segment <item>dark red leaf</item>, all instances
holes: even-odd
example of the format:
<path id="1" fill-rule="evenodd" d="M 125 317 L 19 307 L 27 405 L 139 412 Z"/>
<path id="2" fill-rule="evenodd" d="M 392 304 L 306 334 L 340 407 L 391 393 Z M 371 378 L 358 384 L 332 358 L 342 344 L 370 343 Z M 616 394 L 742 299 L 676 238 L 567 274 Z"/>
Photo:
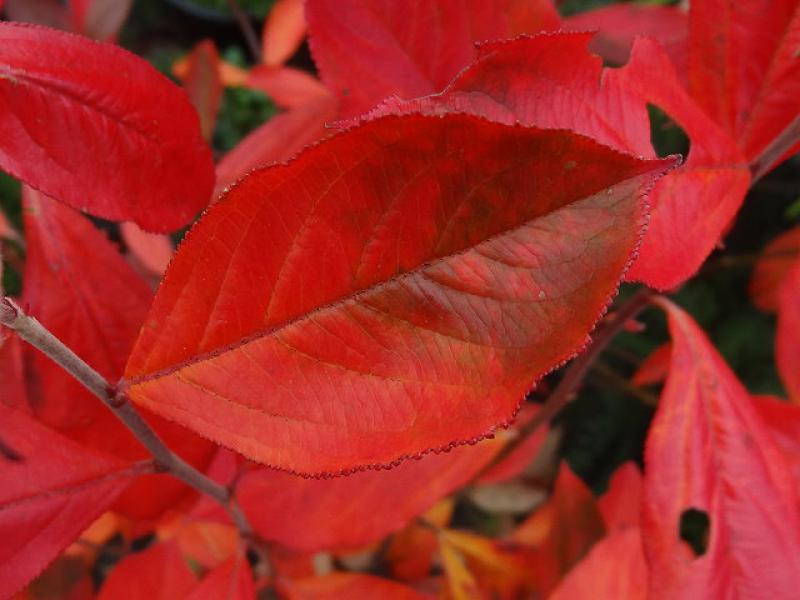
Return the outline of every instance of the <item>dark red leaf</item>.
<path id="1" fill-rule="evenodd" d="M 35 577 L 109 507 L 137 474 L 142 473 L 145 467 L 128 463 L 85 448 L 45 427 L 21 412 L 0 404 L 0 438 L 18 455 L 19 461 L 0 457 L 0 540 L 0 597 L 9 598 Z"/>
<path id="2" fill-rule="evenodd" d="M 365 112 L 392 95 L 409 98 L 427 95 L 443 89 L 454 76 L 474 58 L 474 42 L 512 37 L 522 33 L 534 33 L 541 30 L 558 28 L 560 20 L 550 0 L 427 0 L 411 3 L 394 0 L 359 0 L 342 3 L 335 0 L 308 0 L 306 4 L 311 48 L 322 79 L 341 101 L 343 117 L 349 117 Z"/>
<path id="3" fill-rule="evenodd" d="M 134 0 L 69 0 L 71 27 L 72 31 L 100 41 L 115 41 L 118 34 L 130 12 Z"/>
<path id="4" fill-rule="evenodd" d="M 643 540 L 650 569 L 650 598 L 791 598 L 800 584 L 800 522 L 796 484 L 785 459 L 755 409 L 749 395 L 689 315 L 667 300 L 659 301 L 668 314 L 673 347 L 670 371 L 646 444 L 644 502 L 642 517 Z M 701 529 L 694 533 L 694 543 L 691 547 L 678 536 L 688 510 L 702 526 L 701 514 L 708 518 L 707 537 Z"/>
<path id="5" fill-rule="evenodd" d="M 169 600 L 186 598 L 196 585 L 194 575 L 174 544 L 168 542 L 157 544 L 141 552 L 128 555 L 115 565 L 100 589 L 98 600 Z"/>
<path id="6" fill-rule="evenodd" d="M 639 240 L 644 214 L 643 193 L 673 161 L 645 161 L 619 154 L 573 133 L 503 126 L 465 115 L 388 117 L 368 122 L 309 150 L 288 165 L 258 171 L 234 187 L 190 233 L 173 260 L 126 370 L 127 390 L 138 404 L 175 420 L 262 463 L 306 473 L 332 473 L 379 465 L 482 437 L 509 419 L 535 380 L 570 357 L 586 343 L 586 335 L 604 309 Z"/>
<path id="7" fill-rule="evenodd" d="M 115 46 L 45 28 L 2 22 L 0 33 L 0 167 L 35 188 L 74 207 L 108 219 L 133 220 L 147 230 L 170 231 L 188 223 L 209 200 L 213 184 L 212 157 L 200 134 L 196 115 L 184 94 L 143 60 Z"/>

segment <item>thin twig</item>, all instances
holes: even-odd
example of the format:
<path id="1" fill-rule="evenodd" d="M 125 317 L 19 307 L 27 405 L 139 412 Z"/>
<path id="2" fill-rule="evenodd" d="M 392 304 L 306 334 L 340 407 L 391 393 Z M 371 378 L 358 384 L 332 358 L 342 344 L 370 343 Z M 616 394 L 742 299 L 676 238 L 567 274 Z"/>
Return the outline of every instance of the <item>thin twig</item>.
<path id="1" fill-rule="evenodd" d="M 245 11 L 243 11 L 239 5 L 237 0 L 227 0 L 230 9 L 242 32 L 249 50 L 252 55 L 255 62 L 259 64 L 262 60 L 262 54 L 259 39 L 254 29 L 250 18 Z"/>
<path id="2" fill-rule="evenodd" d="M 476 481 L 487 472 L 506 458 L 541 426 L 553 418 L 576 397 L 580 386 L 594 363 L 624 325 L 646 307 L 654 292 L 648 288 L 641 288 L 616 311 L 609 319 L 599 326 L 591 344 L 586 351 L 573 361 L 556 387 L 541 406 L 532 419 L 520 427 L 517 435 L 502 448 L 490 463 L 471 480 Z"/>
<path id="3" fill-rule="evenodd" d="M 0 324 L 14 330 L 18 336 L 42 352 L 71 375 L 104 403 L 151 453 L 157 470 L 171 474 L 196 490 L 213 498 L 225 507 L 243 538 L 251 540 L 254 534 L 248 520 L 235 501 L 230 490 L 214 481 L 190 465 L 168 448 L 123 394 L 59 340 L 33 317 L 29 316 L 10 298 L 5 297 L 0 300 Z"/>
<path id="4" fill-rule="evenodd" d="M 656 406 L 658 403 L 658 396 L 632 384 L 629 380 L 622 376 L 612 368 L 600 362 L 598 362 L 592 366 L 591 374 L 597 375 L 598 378 L 615 387 L 623 393 L 637 399 L 647 406 Z"/>

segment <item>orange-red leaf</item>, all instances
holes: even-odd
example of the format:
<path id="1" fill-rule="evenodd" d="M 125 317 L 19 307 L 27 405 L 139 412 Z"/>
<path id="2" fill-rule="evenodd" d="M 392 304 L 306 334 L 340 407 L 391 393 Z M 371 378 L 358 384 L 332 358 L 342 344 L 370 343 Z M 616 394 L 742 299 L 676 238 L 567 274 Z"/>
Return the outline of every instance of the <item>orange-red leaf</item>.
<path id="1" fill-rule="evenodd" d="M 633 528 L 614 532 L 596 544 L 587 556 L 570 571 L 552 594 L 548 596 L 549 600 L 647 600 L 647 568 L 642 547 L 641 533 L 638 528 Z"/>
<path id="2" fill-rule="evenodd" d="M 474 42 L 512 37 L 521 33 L 534 33 L 541 30 L 559 28 L 559 18 L 550 0 L 428 0 L 411 3 L 394 0 L 360 0 L 343 3 L 333 0 L 307 0 L 306 6 L 311 48 L 322 79 L 341 101 L 343 116 L 347 117 L 366 112 L 385 98 L 394 95 L 409 99 L 442 90 L 456 74 L 474 58 Z"/>
<path id="3" fill-rule="evenodd" d="M 244 475 L 237 488 L 237 497 L 256 530 L 265 538 L 293 548 L 308 550 L 339 548 L 354 548 L 375 541 L 400 528 L 435 504 L 440 499 L 468 481 L 492 459 L 500 447 L 497 441 L 487 440 L 471 447 L 457 448 L 448 453 L 427 456 L 419 461 L 408 461 L 389 471 L 368 471 L 355 473 L 348 477 L 322 480 L 302 478 L 270 469 L 252 471 Z"/>
<path id="4" fill-rule="evenodd" d="M 97 600 L 170 600 L 186 598 L 195 586 L 195 577 L 173 543 L 159 543 L 141 552 L 128 555 L 115 565 L 101 587 Z"/>
<path id="5" fill-rule="evenodd" d="M 766 245 L 754 267 L 748 290 L 751 299 L 754 305 L 765 312 L 777 312 L 779 305 L 779 290 L 783 281 L 793 264 L 800 261 L 800 226 L 796 226 L 776 237 Z"/>
<path id="6" fill-rule="evenodd" d="M 631 383 L 637 386 L 642 386 L 660 384 L 667 377 L 672 350 L 671 344 L 668 342 L 659 346 L 642 362 L 637 370 L 631 378 Z"/>
<path id="7" fill-rule="evenodd" d="M 184 94 L 143 60 L 115 46 L 45 28 L 2 22 L 0 31 L 0 167 L 26 183 L 63 202 L 108 219 L 133 220 L 147 230 L 170 231 L 188 223 L 209 200 L 213 184 L 212 157 L 200 134 L 196 115 Z"/>
<path id="8" fill-rule="evenodd" d="M 797 51 L 800 34 L 800 1 L 792 0 L 704 0 L 691 3 L 688 78 L 692 95 L 709 116 L 722 125 L 736 141 L 749 161 L 755 160 L 775 138 L 800 116 L 800 62 Z M 800 150 L 800 139 L 795 139 L 794 148 L 782 157 L 774 157 L 768 166 L 774 166 L 789 154 Z"/>
<path id="9" fill-rule="evenodd" d="M 172 262 L 126 369 L 126 385 L 132 400 L 263 463 L 304 473 L 332 473 L 377 465 L 479 438 L 510 419 L 534 381 L 570 357 L 586 343 L 586 336 L 612 296 L 638 242 L 645 214 L 643 193 L 673 161 L 646 161 L 623 155 L 570 132 L 508 127 L 465 115 L 434 117 L 410 115 L 375 119 L 312 148 L 287 165 L 258 171 L 235 186 L 194 228 Z"/>
<path id="10" fill-rule="evenodd" d="M 16 454 L 16 461 L 0 454 L 0 553 L 0 598 L 10 597 L 36 576 L 109 507 L 137 474 L 143 471 L 143 465 L 135 465 L 83 448 L 74 442 L 43 426 L 21 412 L 0 404 L 0 440 Z"/>
<path id="11" fill-rule="evenodd" d="M 304 10 L 304 0 L 277 0 L 271 9 L 265 22 L 262 34 L 262 59 L 265 65 L 273 68 L 281 65 L 294 54 L 302 42 L 306 31 L 306 24 Z"/>
<path id="12" fill-rule="evenodd" d="M 776 334 L 775 346 L 776 364 L 790 399 L 794 403 L 800 405 L 800 259 L 798 259 L 788 272 L 780 288 L 779 295 L 778 320 Z"/>
<path id="13" fill-rule="evenodd" d="M 645 550 L 650 568 L 650 598 L 791 598 L 800 585 L 800 524 L 796 487 L 787 463 L 753 405 L 749 395 L 689 315 L 667 300 L 660 300 L 668 315 L 673 348 L 670 372 L 646 443 L 646 465 L 642 522 Z M 705 541 L 701 530 L 695 534 L 708 547 L 695 550 L 679 537 L 682 518 L 687 510 L 701 511 L 707 515 L 709 526 Z"/>
<path id="14" fill-rule="evenodd" d="M 304 71 L 287 67 L 278 68 L 266 66 L 257 66 L 249 71 L 245 84 L 249 87 L 263 91 L 279 106 L 286 108 L 292 108 L 316 102 L 331 95 L 330 91 L 316 78 Z"/>
<path id="15" fill-rule="evenodd" d="M 212 40 L 204 40 L 196 45 L 187 58 L 186 72 L 183 78 L 185 88 L 199 116 L 202 135 L 205 140 L 211 140 L 213 135 L 217 117 L 221 104 L 223 89 L 219 65 L 220 61 L 216 46 Z"/>
<path id="16" fill-rule="evenodd" d="M 429 596 L 417 592 L 411 588 L 389 580 L 369 575 L 353 573 L 336 573 L 328 575 L 290 581 L 284 579 L 279 587 L 283 597 L 287 600 L 341 600 L 345 598 L 349 600 L 373 600 L 378 598 L 388 600 L 430 600 Z"/>

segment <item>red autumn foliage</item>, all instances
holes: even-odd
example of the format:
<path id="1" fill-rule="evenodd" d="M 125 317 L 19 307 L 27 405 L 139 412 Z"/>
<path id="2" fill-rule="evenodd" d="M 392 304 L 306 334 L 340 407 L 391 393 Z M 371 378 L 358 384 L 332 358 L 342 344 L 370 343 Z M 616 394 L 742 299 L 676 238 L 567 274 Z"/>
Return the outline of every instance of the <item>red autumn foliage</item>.
<path id="1" fill-rule="evenodd" d="M 20 297 L 0 302 L 0 599 L 337 598 L 618 598 L 792 598 L 800 582 L 800 273 L 795 226 L 764 247 L 749 289 L 754 305 L 778 316 L 767 323 L 785 399 L 751 394 L 690 314 L 664 295 L 693 278 L 735 223 L 748 190 L 800 150 L 800 3 L 796 0 L 692 0 L 690 8 L 617 4 L 562 20 L 550 0 L 277 1 L 263 26 L 260 54 L 249 68 L 233 67 L 212 39 L 200 41 L 173 68 L 181 87 L 115 44 L 133 1 L 0 0 L 7 21 L 0 22 L 0 169 L 22 182 L 22 216 L 0 214 L 0 259 L 22 279 Z M 654 407 L 640 466 L 629 461 L 615 469 L 600 497 L 562 458 L 559 442 L 570 443 L 569 416 L 554 419 L 586 382 L 595 386 L 611 368 L 610 382 Z M 214 163 L 209 145 L 224 114 L 225 86 L 265 92 L 280 110 Z M 649 300 L 669 324 L 651 357 L 603 350 Z M 688 158 L 658 157 L 655 106 L 689 137 Z M 604 319 L 622 281 L 639 288 Z M 176 250 L 167 234 L 191 223 Z M 318 73 L 302 61 L 305 36 Z M 629 361 L 621 375 L 604 358 Z M 653 335 L 642 325 L 625 336 Z"/>

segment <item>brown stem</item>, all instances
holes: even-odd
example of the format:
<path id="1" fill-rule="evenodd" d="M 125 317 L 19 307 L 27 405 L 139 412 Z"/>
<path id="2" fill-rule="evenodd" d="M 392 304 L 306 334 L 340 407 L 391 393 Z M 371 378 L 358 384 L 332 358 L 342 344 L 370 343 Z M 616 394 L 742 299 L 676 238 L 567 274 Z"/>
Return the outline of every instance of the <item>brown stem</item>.
<path id="1" fill-rule="evenodd" d="M 582 383 L 593 364 L 625 324 L 645 308 L 654 292 L 648 288 L 641 288 L 628 300 L 607 320 L 599 326 L 591 344 L 586 351 L 575 359 L 570 365 L 559 383 L 531 420 L 519 428 L 518 435 L 504 446 L 489 464 L 473 478 L 474 482 L 506 458 L 541 426 L 555 416 L 575 398 Z"/>
<path id="2" fill-rule="evenodd" d="M 252 55 L 255 62 L 259 63 L 262 61 L 260 43 L 249 16 L 240 7 L 237 0 L 227 0 L 230 9 L 242 32 L 249 50 Z"/>
<path id="3" fill-rule="evenodd" d="M 254 531 L 227 488 L 215 482 L 186 462 L 168 448 L 123 394 L 59 340 L 33 317 L 29 316 L 10 298 L 5 297 L 0 300 L 0 324 L 14 330 L 18 336 L 42 352 L 71 375 L 104 403 L 151 453 L 157 470 L 169 473 L 201 493 L 207 494 L 224 506 L 243 537 L 252 539 Z"/>
<path id="4" fill-rule="evenodd" d="M 751 161 L 750 168 L 753 182 L 757 181 L 766 174 L 787 151 L 800 141 L 800 115 L 798 115 L 756 158 Z"/>

